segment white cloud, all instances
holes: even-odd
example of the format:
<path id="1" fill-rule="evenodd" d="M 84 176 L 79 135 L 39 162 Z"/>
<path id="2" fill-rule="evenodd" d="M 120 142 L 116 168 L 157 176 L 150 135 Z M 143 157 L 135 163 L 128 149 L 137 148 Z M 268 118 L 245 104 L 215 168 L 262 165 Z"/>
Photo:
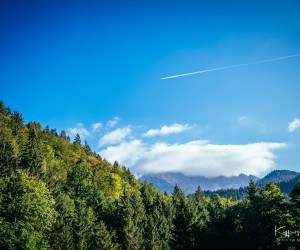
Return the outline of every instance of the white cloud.
<path id="1" fill-rule="evenodd" d="M 110 145 L 122 142 L 132 131 L 130 127 L 128 125 L 127 127 L 119 128 L 106 134 L 101 138 L 100 137 L 99 144 L 100 146 L 109 145 Z"/>
<path id="2" fill-rule="evenodd" d="M 102 123 L 95 123 L 91 125 L 94 132 L 98 132 L 102 127 Z"/>
<path id="3" fill-rule="evenodd" d="M 141 135 L 144 137 L 148 137 L 161 136 L 170 134 L 175 133 L 179 133 L 192 128 L 191 127 L 189 124 L 183 124 L 185 125 L 175 123 L 170 126 L 165 125 L 163 126 L 159 129 L 152 129 Z"/>
<path id="4" fill-rule="evenodd" d="M 240 116 L 238 119 L 239 124 L 243 125 L 247 125 L 249 123 L 250 119 L 249 117 L 245 116 Z"/>
<path id="5" fill-rule="evenodd" d="M 113 120 L 108 121 L 106 125 L 107 127 L 111 128 L 115 126 L 119 123 L 120 119 L 120 118 L 116 116 L 116 117 L 113 118 Z"/>
<path id="6" fill-rule="evenodd" d="M 144 157 L 145 149 L 143 143 L 139 140 L 135 140 L 128 142 L 124 142 L 120 144 L 117 146 L 112 146 L 108 147 L 100 152 L 100 155 L 109 160 L 112 162 L 116 160 L 123 165 L 127 167 L 130 166 L 134 166 L 138 160 L 139 160 Z"/>
<path id="7" fill-rule="evenodd" d="M 88 130 L 86 129 L 82 123 L 77 123 L 75 128 L 68 128 L 68 130 L 72 136 L 76 136 L 76 134 L 79 134 L 81 138 L 82 139 L 89 136 L 90 134 Z"/>
<path id="8" fill-rule="evenodd" d="M 148 173 L 157 173 L 171 171 L 179 171 L 185 174 L 190 175 L 216 176 L 223 175 L 227 176 L 241 174 L 239 173 L 252 174 L 258 176 L 265 173 L 276 166 L 274 150 L 286 147 L 286 143 L 267 143 L 263 142 L 240 145 L 223 145 L 211 144 L 207 141 L 193 141 L 183 144 L 174 144 L 158 143 L 151 145 L 144 144 L 139 140 L 134 140 L 130 142 L 124 142 L 118 145 L 109 147 L 101 151 L 100 155 L 112 162 L 116 160 L 121 164 L 131 168 L 133 172 Z"/>
<path id="9" fill-rule="evenodd" d="M 294 131 L 300 127 L 300 119 L 296 118 L 294 118 L 294 120 L 288 124 L 288 130 L 289 132 L 293 132 Z"/>

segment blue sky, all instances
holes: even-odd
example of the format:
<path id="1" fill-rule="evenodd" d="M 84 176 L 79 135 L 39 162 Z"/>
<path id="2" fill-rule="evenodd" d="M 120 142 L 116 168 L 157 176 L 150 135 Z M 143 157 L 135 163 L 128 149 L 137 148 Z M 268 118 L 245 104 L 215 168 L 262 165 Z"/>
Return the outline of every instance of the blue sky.
<path id="1" fill-rule="evenodd" d="M 0 1 L 0 97 L 8 106 L 21 112 L 27 122 L 33 120 L 39 121 L 42 125 L 67 131 L 71 136 L 77 132 L 86 139 L 95 151 L 111 161 L 117 160 L 137 172 L 181 171 L 187 174 L 220 175 L 231 175 L 243 172 L 260 176 L 275 168 L 300 171 L 300 131 L 299 127 L 300 109 L 300 57 L 166 80 L 160 80 L 166 76 L 263 60 L 300 53 L 300 1 L 225 1 L 168 1 L 130 2 L 124 3 L 116 1 L 109 3 L 89 1 Z"/>

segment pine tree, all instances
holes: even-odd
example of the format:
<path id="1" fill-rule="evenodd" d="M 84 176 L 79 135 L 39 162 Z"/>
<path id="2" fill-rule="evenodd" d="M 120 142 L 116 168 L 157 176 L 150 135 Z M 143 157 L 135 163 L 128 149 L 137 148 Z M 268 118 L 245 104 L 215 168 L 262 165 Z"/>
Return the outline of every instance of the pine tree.
<path id="1" fill-rule="evenodd" d="M 135 190 L 130 190 L 128 191 L 124 191 L 124 194 L 121 199 L 119 206 L 119 211 L 120 229 L 119 233 L 120 237 L 120 242 L 124 249 L 137 250 L 144 249 L 144 244 L 143 237 L 145 221 L 145 212 L 142 200 L 139 191 Z"/>
<path id="2" fill-rule="evenodd" d="M 209 221 L 209 213 L 207 209 L 207 203 L 203 194 L 199 186 L 193 197 L 190 198 L 190 202 L 192 203 L 190 206 L 190 213 L 192 213 L 193 221 L 192 219 L 191 231 L 192 229 L 193 247 L 196 249 L 204 249 L 203 244 L 204 246 L 204 238 L 205 230 Z"/>
<path id="3" fill-rule="evenodd" d="M 168 201 L 170 200 L 164 200 L 165 197 L 169 198 L 169 196 L 168 196 L 157 194 L 157 196 L 154 205 L 154 210 L 152 215 L 153 219 L 156 224 L 156 229 L 159 236 L 160 243 L 159 241 L 159 243 L 160 249 L 164 249 L 169 250 L 170 248 L 171 250 L 170 245 L 172 234 L 171 235 L 172 222 L 172 206 L 171 202 Z"/>
<path id="4" fill-rule="evenodd" d="M 39 129 L 39 124 L 30 122 L 28 125 L 29 133 L 28 141 L 25 146 L 22 157 L 22 163 L 21 161 L 22 166 L 28 169 L 32 176 L 33 175 L 41 175 L 43 172 L 43 162 L 42 145 L 39 133 L 40 127 Z"/>
<path id="5" fill-rule="evenodd" d="M 298 182 L 293 188 L 289 195 L 290 201 L 290 205 L 293 217 L 295 221 L 295 224 L 299 226 L 300 224 L 300 182 Z"/>
<path id="6" fill-rule="evenodd" d="M 6 111 L 6 108 L 3 101 L 1 99 L 0 102 L 0 114 L 5 115 Z"/>
<path id="7" fill-rule="evenodd" d="M 19 171 L 8 177 L 0 178 L 0 249 L 46 249 L 48 245 L 48 236 L 51 232 L 52 226 L 54 224 L 57 214 L 54 208 L 55 201 L 44 183 L 22 171 Z"/>
<path id="8" fill-rule="evenodd" d="M 93 193 L 92 174 L 93 176 L 92 170 L 87 164 L 85 161 L 81 160 L 76 163 L 76 164 L 68 174 L 67 179 L 67 183 L 69 192 L 71 197 L 75 200 L 78 198 L 88 201 L 92 199 Z"/>
<path id="9" fill-rule="evenodd" d="M 111 250 L 118 249 L 118 244 L 113 243 L 112 235 L 111 235 L 103 221 L 101 221 L 96 224 L 95 225 L 93 229 L 92 236 L 91 236 L 88 249 L 93 250 Z"/>
<path id="10" fill-rule="evenodd" d="M 224 239 L 223 235 L 225 230 L 223 225 L 226 218 L 226 199 L 220 197 L 218 194 L 214 193 L 210 198 L 208 205 L 209 217 L 209 223 L 207 224 L 207 228 L 205 231 L 205 236 L 209 243 L 208 247 L 209 246 L 212 249 L 220 249 L 224 244 Z M 218 239 L 217 241 L 214 239 Z"/>
<path id="11" fill-rule="evenodd" d="M 293 188 L 289 195 L 290 203 L 290 208 L 292 217 L 291 222 L 291 226 L 295 232 L 299 231 L 300 219 L 300 182 L 298 182 Z M 300 247 L 300 242 L 296 239 L 292 238 L 296 241 L 293 241 L 293 246 L 296 248 L 294 249 L 299 249 Z"/>
<path id="12" fill-rule="evenodd" d="M 75 244 L 73 232 L 76 219 L 75 212 L 75 207 L 74 200 L 72 199 L 66 194 L 60 191 L 55 198 L 56 202 L 55 206 L 57 213 L 58 211 L 58 216 L 56 221 L 53 227 L 53 232 L 51 238 L 50 244 L 52 249 L 70 250 L 75 248 Z"/>
<path id="13" fill-rule="evenodd" d="M 257 248 L 278 249 L 281 243 L 279 238 L 275 238 L 274 235 L 275 226 L 279 226 L 288 227 L 291 219 L 288 209 L 287 205 L 284 201 L 284 196 L 278 187 L 274 183 L 270 182 L 264 187 L 260 193 L 254 200 L 249 207 L 248 212 L 251 217 L 247 221 L 251 225 L 250 232 L 246 233 L 251 237 L 249 240 L 250 244 L 253 248 Z"/>
<path id="14" fill-rule="evenodd" d="M 192 240 L 191 228 L 192 220 L 191 214 L 189 210 L 187 199 L 185 195 L 181 189 L 176 185 L 173 192 L 172 197 L 172 201 L 174 209 L 173 225 L 172 232 L 172 236 L 171 245 L 172 249 L 191 249 L 192 245 L 193 245 Z"/>
<path id="15" fill-rule="evenodd" d="M 84 148 L 87 155 L 91 155 L 92 153 L 92 151 L 87 141 L 85 139 L 84 144 L 83 148 Z"/>
<path id="16" fill-rule="evenodd" d="M 13 137 L 12 132 L 11 130 L 5 127 L 0 125 L 0 176 L 7 176 L 9 175 L 16 170 L 18 161 L 18 149 L 16 141 Z"/>
<path id="17" fill-rule="evenodd" d="M 76 217 L 75 222 L 73 227 L 74 229 L 74 237 L 75 249 L 81 250 L 82 249 L 87 249 L 90 243 L 92 237 L 94 224 L 95 224 L 96 218 L 93 209 L 86 204 L 86 202 L 77 198 L 76 200 L 75 198 L 75 211 Z"/>
<path id="18" fill-rule="evenodd" d="M 247 198 L 250 202 L 253 201 L 254 201 L 258 194 L 258 188 L 257 183 L 256 185 L 252 179 L 251 178 L 248 186 L 247 189 Z"/>
<path id="19" fill-rule="evenodd" d="M 75 139 L 74 137 L 74 142 L 72 143 L 77 144 L 81 144 L 81 139 L 79 134 L 76 134 Z"/>
<path id="20" fill-rule="evenodd" d="M 5 114 L 7 116 L 11 116 L 12 114 L 11 109 L 8 107 L 6 107 Z"/>
<path id="21" fill-rule="evenodd" d="M 14 135 L 17 136 L 18 139 L 21 139 L 23 134 L 24 134 L 24 121 L 22 116 L 18 111 L 14 111 L 13 115 L 12 116 L 14 122 L 13 123 L 12 130 Z"/>
<path id="22" fill-rule="evenodd" d="M 160 236 L 158 230 L 158 224 L 160 215 L 156 214 L 156 216 L 155 220 L 153 214 L 147 214 L 147 218 L 146 223 L 144 234 L 144 241 L 145 249 L 148 250 L 158 250 L 162 249 L 162 244 L 160 238 Z"/>
<path id="23" fill-rule="evenodd" d="M 60 136 L 63 140 L 67 141 L 67 135 L 65 131 L 63 129 L 60 134 Z"/>
<path id="24" fill-rule="evenodd" d="M 145 228 L 144 235 L 146 249 L 153 250 L 159 249 L 163 249 L 163 246 L 161 236 L 159 230 L 160 232 L 160 226 L 164 225 L 163 218 L 163 213 L 160 213 L 158 209 L 155 205 L 156 205 L 154 200 L 159 199 L 158 194 L 156 190 L 153 185 L 145 181 L 142 186 L 141 191 L 141 197 L 142 197 L 145 208 L 146 213 L 147 221 Z"/>

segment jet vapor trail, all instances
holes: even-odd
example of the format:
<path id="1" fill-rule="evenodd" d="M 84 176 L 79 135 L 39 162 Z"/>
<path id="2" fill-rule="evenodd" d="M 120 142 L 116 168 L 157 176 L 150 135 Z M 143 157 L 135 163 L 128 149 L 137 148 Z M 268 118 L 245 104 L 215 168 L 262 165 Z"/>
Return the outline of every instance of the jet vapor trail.
<path id="1" fill-rule="evenodd" d="M 208 72 L 216 71 L 226 69 L 239 67 L 246 66 L 250 65 L 264 63 L 279 60 L 286 59 L 294 57 L 296 57 L 300 56 L 300 54 L 293 54 L 295 55 L 291 55 L 282 57 L 275 58 L 259 61 L 254 62 L 246 63 L 235 65 L 228 66 L 216 68 L 204 70 L 193 72 L 181 74 L 170 76 L 164 77 L 160 79 L 166 79 L 177 78 L 179 77 L 192 75 L 196 74 L 200 74 Z"/>

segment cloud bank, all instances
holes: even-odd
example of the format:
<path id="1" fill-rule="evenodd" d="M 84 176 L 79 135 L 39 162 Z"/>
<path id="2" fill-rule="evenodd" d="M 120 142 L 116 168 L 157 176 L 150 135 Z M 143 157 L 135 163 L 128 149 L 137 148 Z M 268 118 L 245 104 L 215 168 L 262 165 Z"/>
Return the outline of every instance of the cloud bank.
<path id="1" fill-rule="evenodd" d="M 120 163 L 132 169 L 135 173 L 139 172 L 143 174 L 148 173 L 158 173 L 170 171 L 179 171 L 187 175 L 203 175 L 209 177 L 223 175 L 227 176 L 236 175 L 241 173 L 259 176 L 265 173 L 275 167 L 275 155 L 273 151 L 286 147 L 286 143 L 269 143 L 263 142 L 240 145 L 222 145 L 212 144 L 207 141 L 199 140 L 181 144 L 176 144 L 158 143 L 151 145 L 144 143 L 140 140 L 135 140 L 128 142 L 123 142 L 118 145 L 109 147 L 100 151 L 100 155 L 112 162 L 116 160 Z"/>
<path id="2" fill-rule="evenodd" d="M 97 131 L 98 143 L 100 150 L 99 154 L 111 162 L 118 161 L 120 164 L 130 168 L 133 173 L 138 174 L 172 172 L 181 172 L 187 175 L 203 175 L 209 177 L 224 175 L 225 176 L 239 175 L 240 173 L 249 174 L 260 176 L 276 167 L 276 158 L 275 151 L 288 146 L 284 143 L 270 142 L 261 142 L 245 144 L 215 144 L 205 140 L 195 140 L 184 143 L 172 143 L 160 142 L 153 143 L 153 139 L 149 140 L 148 138 L 180 133 L 193 128 L 188 124 L 181 124 L 175 123 L 171 125 L 165 125 L 157 129 L 151 129 L 143 133 L 134 131 L 131 125 L 117 128 L 113 128 L 119 122 L 120 118 L 116 117 L 105 125 L 105 130 L 101 122 L 92 124 L 90 133 L 82 123 L 78 123 L 76 127 L 67 129 L 73 137 L 78 133 L 82 138 L 87 137 L 93 138 Z M 300 127 L 300 120 L 296 118 L 289 124 L 288 129 L 291 133 Z M 239 124 L 248 124 L 250 119 L 244 115 L 239 118 Z"/>
<path id="3" fill-rule="evenodd" d="M 170 126 L 165 125 L 163 126 L 159 129 L 152 129 L 141 135 L 144 137 L 149 137 L 162 136 L 172 134 L 180 133 L 186 130 L 191 129 L 191 126 L 188 124 L 183 124 L 185 125 L 175 123 Z"/>

